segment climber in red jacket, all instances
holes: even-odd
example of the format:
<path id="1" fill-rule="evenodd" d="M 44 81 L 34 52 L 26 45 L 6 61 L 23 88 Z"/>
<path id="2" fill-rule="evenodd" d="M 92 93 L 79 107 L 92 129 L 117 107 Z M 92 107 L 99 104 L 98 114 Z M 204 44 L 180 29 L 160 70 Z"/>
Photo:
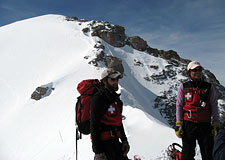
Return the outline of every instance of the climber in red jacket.
<path id="1" fill-rule="evenodd" d="M 91 121 L 90 125 L 92 141 L 92 147 L 95 154 L 94 160 L 128 160 L 127 154 L 130 147 L 127 140 L 122 122 L 122 116 L 123 104 L 119 97 L 120 95 L 115 92 L 118 90 L 118 80 L 124 76 L 121 73 L 112 69 L 106 69 L 101 76 L 101 87 L 97 93 L 93 97 L 91 101 Z"/>

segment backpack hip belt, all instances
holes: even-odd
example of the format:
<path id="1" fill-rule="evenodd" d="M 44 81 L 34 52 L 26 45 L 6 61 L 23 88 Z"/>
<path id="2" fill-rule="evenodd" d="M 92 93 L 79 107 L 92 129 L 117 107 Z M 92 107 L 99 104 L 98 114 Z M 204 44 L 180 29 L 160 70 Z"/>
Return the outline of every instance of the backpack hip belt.
<path id="1" fill-rule="evenodd" d="M 111 131 L 106 131 L 101 133 L 101 140 L 106 140 L 120 138 L 121 136 L 121 135 L 120 131 L 116 131 L 110 130 Z"/>

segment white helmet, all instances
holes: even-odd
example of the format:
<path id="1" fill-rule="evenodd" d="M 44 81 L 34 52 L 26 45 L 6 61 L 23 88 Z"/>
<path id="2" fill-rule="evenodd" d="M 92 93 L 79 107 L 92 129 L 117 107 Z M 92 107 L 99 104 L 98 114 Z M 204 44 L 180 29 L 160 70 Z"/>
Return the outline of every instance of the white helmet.
<path id="1" fill-rule="evenodd" d="M 197 67 L 202 67 L 203 68 L 200 63 L 196 61 L 193 61 L 189 63 L 187 67 L 187 69 L 188 71 L 196 68 Z"/>
<path id="2" fill-rule="evenodd" d="M 103 79 L 107 77 L 114 78 L 122 78 L 123 76 L 120 72 L 115 70 L 112 68 L 107 68 L 109 69 L 104 70 L 101 75 L 101 79 Z"/>

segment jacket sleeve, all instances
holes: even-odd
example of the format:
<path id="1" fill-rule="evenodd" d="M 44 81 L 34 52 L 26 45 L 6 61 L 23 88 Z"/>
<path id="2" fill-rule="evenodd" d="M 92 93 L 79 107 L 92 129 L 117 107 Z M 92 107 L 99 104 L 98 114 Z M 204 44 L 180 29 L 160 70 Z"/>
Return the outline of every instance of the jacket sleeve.
<path id="1" fill-rule="evenodd" d="M 124 130 L 123 123 L 120 130 L 121 136 L 121 141 L 127 141 L 127 138 Z"/>
<path id="2" fill-rule="evenodd" d="M 100 120 L 101 118 L 104 114 L 105 113 L 104 108 L 104 101 L 100 95 L 96 95 L 92 97 L 91 104 L 91 113 L 90 126 L 92 141 L 92 147 L 94 154 L 103 153 L 103 151 L 101 139 L 101 134 L 100 129 L 101 125 Z"/>
<path id="3" fill-rule="evenodd" d="M 215 89 L 212 84 L 211 86 L 209 95 L 210 99 L 211 111 L 212 121 L 215 122 L 219 122 L 219 116 L 218 107 L 218 103 L 217 94 Z"/>
<path id="4" fill-rule="evenodd" d="M 213 153 L 213 159 L 215 160 L 219 160 L 223 158 L 221 157 L 225 157 L 225 146 L 224 148 L 225 144 L 225 129 L 223 128 L 221 128 L 218 133 L 214 142 Z"/>
<path id="5" fill-rule="evenodd" d="M 183 84 L 181 84 L 178 90 L 177 96 L 176 107 L 176 122 L 182 122 L 183 120 L 183 111 L 184 101 L 184 97 Z"/>

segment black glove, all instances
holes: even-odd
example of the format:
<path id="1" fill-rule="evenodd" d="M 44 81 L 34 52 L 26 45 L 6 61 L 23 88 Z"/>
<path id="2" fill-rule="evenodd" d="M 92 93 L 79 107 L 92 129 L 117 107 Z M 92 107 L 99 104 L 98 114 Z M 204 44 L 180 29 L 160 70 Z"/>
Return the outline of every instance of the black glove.
<path id="1" fill-rule="evenodd" d="M 123 141 L 122 144 L 122 149 L 124 158 L 126 156 L 127 156 L 128 153 L 130 149 L 129 143 L 127 141 Z"/>
<path id="2" fill-rule="evenodd" d="M 107 158 L 104 153 L 99 153 L 101 154 L 95 154 L 94 160 L 107 160 Z"/>

